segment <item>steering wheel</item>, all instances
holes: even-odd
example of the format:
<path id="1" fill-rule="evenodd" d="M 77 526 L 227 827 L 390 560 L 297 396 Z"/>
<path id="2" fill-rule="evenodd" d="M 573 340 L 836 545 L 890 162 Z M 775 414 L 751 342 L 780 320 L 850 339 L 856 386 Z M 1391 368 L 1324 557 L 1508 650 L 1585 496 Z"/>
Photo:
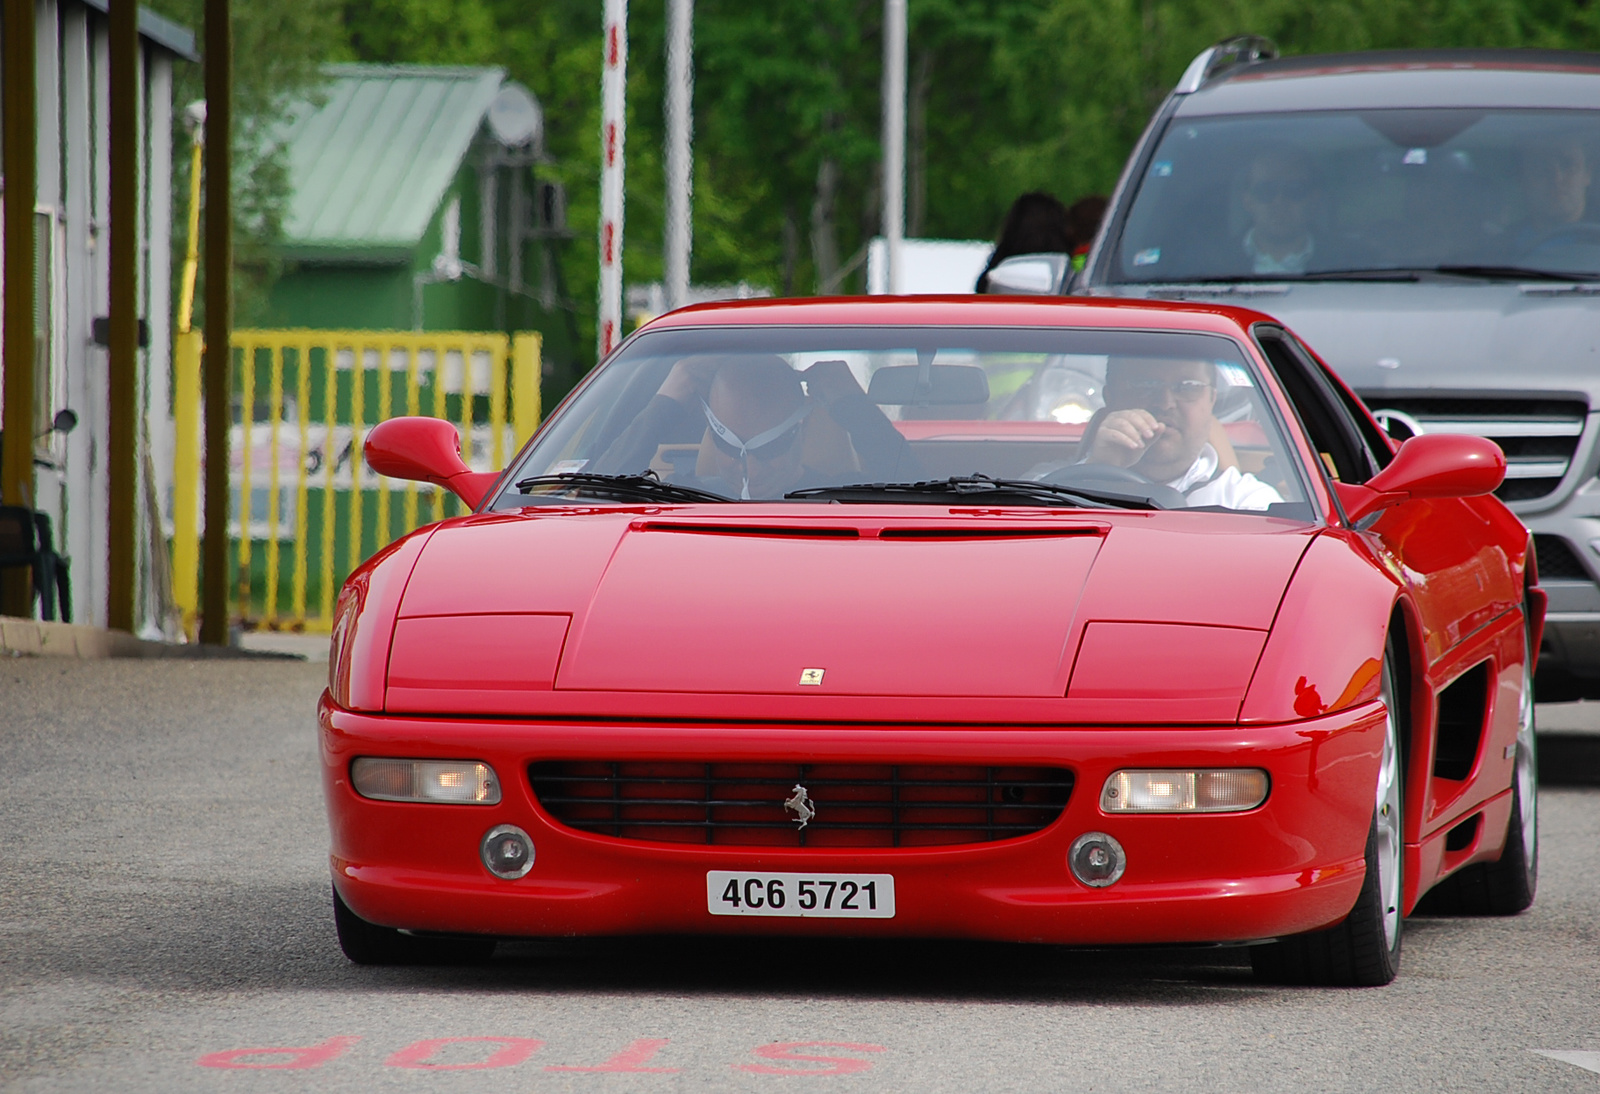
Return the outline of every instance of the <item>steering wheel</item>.
<path id="1" fill-rule="evenodd" d="M 1146 498 L 1162 509 L 1179 509 L 1187 507 L 1187 499 L 1181 492 L 1170 486 L 1152 479 L 1133 468 L 1099 463 L 1080 463 L 1067 465 L 1044 476 L 1042 480 L 1058 485 L 1110 492 Z"/>
<path id="2" fill-rule="evenodd" d="M 1600 224 L 1586 223 L 1580 222 L 1561 226 L 1552 230 L 1541 237 L 1522 253 L 1524 258 L 1546 252 L 1576 247 L 1587 248 L 1600 248 Z"/>

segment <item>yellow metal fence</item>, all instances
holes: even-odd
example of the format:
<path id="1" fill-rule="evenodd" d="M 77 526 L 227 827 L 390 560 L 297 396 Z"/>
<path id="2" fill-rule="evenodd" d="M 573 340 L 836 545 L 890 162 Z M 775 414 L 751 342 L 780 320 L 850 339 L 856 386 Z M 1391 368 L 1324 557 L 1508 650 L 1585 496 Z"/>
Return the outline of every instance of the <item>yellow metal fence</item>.
<path id="1" fill-rule="evenodd" d="M 498 470 L 535 429 L 540 419 L 540 339 L 537 333 L 324 331 L 302 330 L 240 330 L 233 333 L 234 393 L 229 444 L 232 619 L 248 628 L 327 630 L 338 589 L 349 573 L 376 550 L 415 528 L 465 510 L 443 489 L 382 478 L 365 467 L 360 454 L 366 429 L 392 416 L 424 414 L 453 421 L 461 435 L 463 456 L 474 470 Z M 173 542 L 174 596 L 191 633 L 198 604 L 203 439 L 200 380 L 202 332 L 179 335 L 175 356 Z"/>

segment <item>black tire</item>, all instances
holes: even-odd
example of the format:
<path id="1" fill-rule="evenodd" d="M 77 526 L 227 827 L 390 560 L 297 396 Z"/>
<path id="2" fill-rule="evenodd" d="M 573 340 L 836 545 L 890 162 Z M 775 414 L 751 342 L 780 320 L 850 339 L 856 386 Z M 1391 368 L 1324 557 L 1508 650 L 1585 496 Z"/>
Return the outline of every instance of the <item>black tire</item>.
<path id="1" fill-rule="evenodd" d="M 1399 970 L 1404 919 L 1401 907 L 1404 889 L 1403 810 L 1401 747 L 1403 719 L 1394 685 L 1393 654 L 1386 654 L 1383 675 L 1383 696 L 1389 713 L 1385 757 L 1381 764 L 1377 797 L 1365 849 L 1365 876 L 1355 904 L 1343 922 L 1322 930 L 1288 937 L 1251 948 L 1252 967 L 1258 980 L 1282 984 L 1334 986 L 1380 986 L 1392 982 Z"/>
<path id="2" fill-rule="evenodd" d="M 1519 914 L 1533 904 L 1536 895 L 1538 871 L 1538 769 L 1532 674 L 1525 672 L 1512 789 L 1512 807 L 1503 851 L 1498 861 L 1471 865 L 1443 880 L 1423 897 L 1416 908 L 1417 914 L 1474 916 Z"/>
<path id="3" fill-rule="evenodd" d="M 436 965 L 475 964 L 488 960 L 494 952 L 497 940 L 490 938 L 410 935 L 399 930 L 373 924 L 357 916 L 343 901 L 335 888 L 332 894 L 335 926 L 341 949 L 349 960 L 358 965 Z"/>

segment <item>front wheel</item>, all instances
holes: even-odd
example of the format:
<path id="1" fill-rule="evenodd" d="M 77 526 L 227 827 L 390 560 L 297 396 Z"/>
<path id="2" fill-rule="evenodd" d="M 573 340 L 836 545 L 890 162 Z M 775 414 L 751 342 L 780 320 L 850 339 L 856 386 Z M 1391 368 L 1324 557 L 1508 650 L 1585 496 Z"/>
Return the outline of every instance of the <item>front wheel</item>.
<path id="1" fill-rule="evenodd" d="M 349 960 L 358 965 L 425 965 L 476 964 L 491 957 L 497 943 L 491 938 L 418 936 L 368 922 L 355 914 L 344 902 L 335 888 L 332 895 L 335 926 L 341 949 Z"/>
<path id="2" fill-rule="evenodd" d="M 1276 983 L 1336 986 L 1380 986 L 1392 982 L 1399 969 L 1402 931 L 1403 864 L 1401 716 L 1394 681 L 1392 655 L 1385 654 L 1381 693 L 1385 708 L 1385 738 L 1375 796 L 1375 805 L 1365 849 L 1365 876 L 1357 900 L 1345 920 L 1333 927 L 1252 947 L 1252 968 L 1259 979 Z"/>

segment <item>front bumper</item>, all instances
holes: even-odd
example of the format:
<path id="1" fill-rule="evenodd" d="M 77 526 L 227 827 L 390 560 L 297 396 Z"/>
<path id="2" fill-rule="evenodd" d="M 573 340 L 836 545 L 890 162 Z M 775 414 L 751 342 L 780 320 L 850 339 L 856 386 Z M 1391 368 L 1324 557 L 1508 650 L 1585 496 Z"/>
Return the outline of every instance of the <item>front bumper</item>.
<path id="1" fill-rule="evenodd" d="M 1349 912 L 1359 891 L 1384 727 L 1377 704 L 1288 725 L 1260 727 L 942 727 L 815 725 L 654 725 L 447 720 L 361 715 L 334 708 L 325 695 L 319 714 L 334 883 L 347 905 L 370 922 L 408 929 L 517 937 L 642 934 L 759 934 L 959 938 L 1082 944 L 1239 942 L 1330 926 Z M 973 763 L 1063 766 L 1076 771 L 1076 787 L 1060 819 L 1038 833 L 994 843 L 932 848 L 816 849 L 664 844 L 596 836 L 563 827 L 538 806 L 527 776 L 528 763 L 546 759 L 766 762 Z M 722 870 L 890 873 L 895 877 L 897 914 L 886 920 L 713 917 L 706 908 L 706 871 Z M 1119 767 L 1264 767 L 1273 779 L 1268 801 L 1247 814 L 1107 815 L 1098 808 L 1101 785 Z M 406 804 L 361 799 L 349 785 L 349 761 L 360 755 L 476 759 L 490 763 L 501 777 L 502 801 L 494 806 Z M 1090 889 L 1074 881 L 1065 862 L 1072 841 L 1086 831 L 1108 831 L 1128 852 L 1126 875 L 1110 888 Z M 533 871 L 517 881 L 498 880 L 479 862 L 479 842 L 490 827 L 508 822 L 527 830 L 537 850 Z"/>

